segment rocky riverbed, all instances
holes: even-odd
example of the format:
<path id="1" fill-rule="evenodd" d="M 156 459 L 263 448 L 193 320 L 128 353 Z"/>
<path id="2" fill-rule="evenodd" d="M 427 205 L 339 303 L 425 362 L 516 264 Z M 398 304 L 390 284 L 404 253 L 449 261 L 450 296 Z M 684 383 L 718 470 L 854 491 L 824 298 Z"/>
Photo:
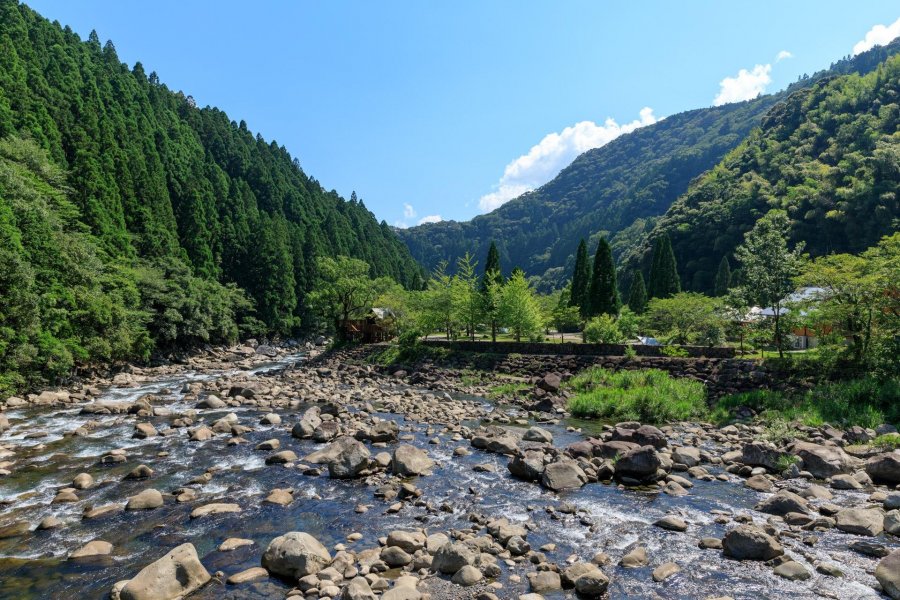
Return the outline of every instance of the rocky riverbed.
<path id="1" fill-rule="evenodd" d="M 303 597 L 316 599 L 587 598 L 900 598 L 900 452 L 880 453 L 866 445 L 874 430 L 805 429 L 801 438 L 777 445 L 764 441 L 762 427 L 678 423 L 657 427 L 635 423 L 601 425 L 572 421 L 552 400 L 559 377 L 538 381 L 540 403 L 496 404 L 485 399 L 492 376 L 454 378 L 452 373 L 381 373 L 341 352 L 310 359 L 315 351 L 262 346 L 196 356 L 188 364 L 122 373 L 111 379 L 3 402 L 0 424 L 0 598 L 110 597 L 126 599 Z"/>

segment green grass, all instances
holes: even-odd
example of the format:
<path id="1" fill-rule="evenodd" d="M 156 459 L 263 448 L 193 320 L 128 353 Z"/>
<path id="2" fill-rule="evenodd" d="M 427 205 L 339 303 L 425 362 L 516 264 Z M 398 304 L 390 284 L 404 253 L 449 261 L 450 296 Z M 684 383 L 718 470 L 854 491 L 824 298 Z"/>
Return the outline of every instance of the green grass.
<path id="1" fill-rule="evenodd" d="M 656 423 L 703 418 L 707 413 L 705 385 L 695 381 L 673 378 L 664 371 L 651 369 L 615 372 L 596 367 L 581 372 L 566 385 L 576 394 L 569 402 L 569 410 L 574 416 L 584 418 L 624 420 L 638 420 L 643 422 Z"/>
<path id="2" fill-rule="evenodd" d="M 808 391 L 791 394 L 766 390 L 761 390 L 724 397 L 717 404 L 710 418 L 717 422 L 724 422 L 730 419 L 732 409 L 743 406 L 749 407 L 758 413 L 762 421 L 772 423 L 783 421 L 817 427 L 826 423 L 838 426 L 859 426 L 873 428 L 883 423 L 900 424 L 900 379 L 880 380 L 872 376 L 847 381 L 823 383 Z"/>
<path id="3" fill-rule="evenodd" d="M 439 360 L 449 355 L 450 351 L 445 348 L 427 346 L 423 344 L 417 344 L 409 346 L 402 346 L 396 343 L 392 343 L 368 355 L 366 361 L 372 364 L 376 364 L 382 366 L 389 366 L 401 364 L 412 364 L 425 359 Z"/>
<path id="4" fill-rule="evenodd" d="M 530 390 L 532 386 L 524 382 L 508 382 L 496 386 L 492 388 L 489 394 L 490 398 L 499 398 L 503 396 L 516 395 L 520 392 Z"/>
<path id="5" fill-rule="evenodd" d="M 876 437 L 871 443 L 872 446 L 884 451 L 889 451 L 900 448 L 900 434 L 894 433 L 886 434 Z"/>

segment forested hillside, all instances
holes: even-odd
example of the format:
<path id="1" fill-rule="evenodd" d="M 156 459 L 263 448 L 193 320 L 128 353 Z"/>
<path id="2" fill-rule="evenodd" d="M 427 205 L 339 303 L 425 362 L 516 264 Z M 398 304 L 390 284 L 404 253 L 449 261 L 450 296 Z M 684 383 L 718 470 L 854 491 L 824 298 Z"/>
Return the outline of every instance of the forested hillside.
<path id="1" fill-rule="evenodd" d="M 682 282 L 689 290 L 712 291 L 716 270 L 723 256 L 730 257 L 759 217 L 774 208 L 786 210 L 791 219 L 791 236 L 795 242 L 804 241 L 808 252 L 814 256 L 836 253 L 858 253 L 875 244 L 883 236 L 900 230 L 900 55 L 887 60 L 866 76 L 850 75 L 823 80 L 810 88 L 799 90 L 771 110 L 752 134 L 711 171 L 693 184 L 659 221 L 648 239 L 627 258 L 626 270 L 648 265 L 652 238 L 668 233 L 679 265 Z"/>
<path id="2" fill-rule="evenodd" d="M 111 41 L 102 46 L 95 33 L 86 40 L 13 0 L 0 0 L 0 266 L 0 376 L 38 371 L 61 374 L 77 362 L 146 356 L 156 349 L 235 339 L 241 327 L 247 333 L 290 332 L 302 324 L 304 294 L 311 288 L 315 256 L 343 254 L 366 260 L 374 276 L 387 275 L 406 285 L 420 280 L 420 270 L 396 235 L 353 196 L 348 202 L 307 175 L 283 146 L 263 139 L 215 108 L 197 108 L 191 97 L 168 89 L 154 72 L 148 74 L 139 62 L 131 69 L 120 61 Z"/>
<path id="3" fill-rule="evenodd" d="M 780 93 L 737 104 L 700 109 L 678 114 L 620 137 L 602 147 L 584 153 L 549 183 L 469 222 L 440 222 L 398 231 L 416 259 L 429 269 L 446 259 L 451 267 L 467 250 L 483 257 L 491 240 L 495 240 L 507 269 L 518 265 L 531 275 L 541 275 L 543 289 L 560 286 L 571 273 L 576 248 L 581 238 L 589 239 L 592 252 L 600 235 L 609 237 L 616 257 L 633 256 L 636 247 L 647 248 L 644 241 L 658 219 L 687 188 L 691 181 L 716 165 L 760 124 L 766 112 L 794 91 L 804 89 L 825 78 L 844 73 L 869 72 L 888 57 L 900 52 L 900 40 L 887 46 L 878 47 L 852 58 L 848 57 L 811 76 L 805 77 Z"/>

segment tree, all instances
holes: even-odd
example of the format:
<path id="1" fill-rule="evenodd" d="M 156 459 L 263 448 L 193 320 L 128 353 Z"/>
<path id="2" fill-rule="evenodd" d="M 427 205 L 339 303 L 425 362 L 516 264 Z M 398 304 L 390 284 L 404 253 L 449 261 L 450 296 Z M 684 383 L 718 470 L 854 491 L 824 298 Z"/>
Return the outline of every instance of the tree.
<path id="1" fill-rule="evenodd" d="M 716 299 L 694 292 L 681 292 L 669 298 L 655 298 L 650 300 L 645 315 L 645 321 L 654 334 L 673 344 L 693 344 L 698 343 L 711 346 L 724 341 L 725 320 L 721 311 L 721 303 Z"/>
<path id="2" fill-rule="evenodd" d="M 484 273 L 481 281 L 482 313 L 485 319 L 490 325 L 492 342 L 496 342 L 498 323 L 498 314 L 500 297 L 498 292 L 503 283 L 499 252 L 494 242 L 492 241 L 487 254 Z"/>
<path id="3" fill-rule="evenodd" d="M 735 254 L 741 266 L 744 283 L 740 292 L 749 304 L 773 309 L 773 343 L 778 348 L 779 356 L 783 358 L 784 336 L 781 328 L 784 304 L 787 297 L 796 288 L 793 280 L 800 272 L 804 261 L 802 252 L 804 247 L 804 243 L 798 243 L 792 250 L 788 246 L 788 238 L 790 230 L 790 222 L 786 212 L 779 210 L 772 210 L 757 221 L 752 230 L 745 234 L 745 242 L 738 247 Z"/>
<path id="4" fill-rule="evenodd" d="M 570 305 L 579 307 L 580 313 L 583 318 L 587 317 L 588 310 L 587 301 L 587 294 L 590 283 L 590 268 L 587 247 L 585 240 L 581 239 L 577 250 L 571 286 Z"/>
<path id="5" fill-rule="evenodd" d="M 521 270 L 514 270 L 502 289 L 500 299 L 500 321 L 512 330 L 516 341 L 521 341 L 522 337 L 532 337 L 540 334 L 543 325 L 540 308 L 533 291 Z"/>
<path id="6" fill-rule="evenodd" d="M 447 262 L 443 261 L 434 269 L 426 290 L 423 294 L 421 315 L 423 328 L 427 331 L 432 331 L 436 329 L 442 330 L 448 340 L 454 337 L 455 323 L 454 319 L 456 315 L 454 311 L 454 278 L 446 273 Z"/>
<path id="7" fill-rule="evenodd" d="M 896 290 L 896 277 L 900 270 L 900 265 L 896 265 L 893 276 L 889 276 L 887 267 L 891 238 L 885 238 L 882 243 L 858 256 L 843 254 L 824 256 L 806 264 L 802 274 L 795 279 L 796 283 L 821 289 L 805 302 L 807 310 L 814 310 L 820 324 L 833 329 L 838 335 L 839 349 L 849 348 L 852 361 L 861 366 L 868 366 L 873 348 L 879 346 L 879 341 L 897 336 L 899 321 L 891 325 L 891 303 L 895 314 L 900 314 L 899 302 L 894 297 L 892 302 L 885 302 L 892 297 L 892 288 Z M 900 242 L 900 233 L 893 236 Z M 851 342 L 847 348 L 846 339 Z M 900 255 L 898 251 L 894 259 Z"/>
<path id="8" fill-rule="evenodd" d="M 489 281 L 494 281 L 498 283 L 502 283 L 502 274 L 499 251 L 494 241 L 492 241 L 489 247 L 485 263 L 485 267 L 481 285 L 484 292 Z"/>
<path id="9" fill-rule="evenodd" d="M 580 320 L 580 310 L 579 306 L 571 304 L 571 288 L 568 286 L 561 291 L 558 301 L 550 314 L 550 320 L 560 335 L 560 342 L 564 341 L 564 332 L 573 330 L 577 327 Z"/>
<path id="10" fill-rule="evenodd" d="M 656 239 L 653 253 L 648 292 L 651 298 L 667 298 L 682 291 L 678 274 L 676 260 L 673 252 L 670 238 L 666 233 Z"/>
<path id="11" fill-rule="evenodd" d="M 721 297 L 726 296 L 731 285 L 731 274 L 730 265 L 727 256 L 723 255 L 719 265 L 715 280 L 714 293 L 715 297 Z"/>
<path id="12" fill-rule="evenodd" d="M 316 288 L 308 294 L 307 300 L 312 310 L 330 320 L 339 336 L 344 336 L 344 324 L 353 318 L 359 318 L 372 308 L 374 300 L 382 293 L 391 287 L 392 281 L 386 278 L 372 280 L 369 275 L 370 269 L 369 265 L 361 260 L 345 256 L 332 257 L 319 257 L 316 264 L 317 278 Z"/>
<path id="13" fill-rule="evenodd" d="M 482 318 L 490 324 L 492 342 L 496 342 L 497 331 L 500 326 L 501 316 L 501 308 L 503 293 L 503 285 L 494 279 L 488 281 L 487 285 L 481 295 L 482 302 L 481 306 Z"/>
<path id="14" fill-rule="evenodd" d="M 645 312 L 648 300 L 647 293 L 643 276 L 641 272 L 637 271 L 633 276 L 628 301 L 628 306 L 632 312 L 639 315 Z"/>
<path id="15" fill-rule="evenodd" d="M 482 299 L 478 289 L 478 278 L 476 274 L 477 262 L 473 262 L 473 258 L 468 252 L 463 256 L 457 259 L 457 267 L 452 286 L 452 304 L 456 315 L 454 320 L 461 323 L 470 339 L 474 342 L 475 336 L 475 330 L 481 315 Z"/>
<path id="16" fill-rule="evenodd" d="M 613 261 L 611 247 L 604 237 L 599 242 L 593 265 L 593 272 L 590 283 L 587 301 L 589 308 L 588 314 L 592 316 L 603 314 L 617 316 L 620 306 L 620 302 L 616 280 L 615 266 Z"/>

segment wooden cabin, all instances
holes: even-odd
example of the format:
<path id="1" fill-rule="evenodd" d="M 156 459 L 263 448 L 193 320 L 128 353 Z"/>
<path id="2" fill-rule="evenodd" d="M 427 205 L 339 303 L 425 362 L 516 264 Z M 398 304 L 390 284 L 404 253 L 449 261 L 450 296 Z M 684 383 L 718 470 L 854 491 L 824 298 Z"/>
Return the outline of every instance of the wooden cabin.
<path id="1" fill-rule="evenodd" d="M 363 318 L 344 321 L 343 327 L 344 339 L 355 342 L 364 343 L 374 343 L 387 341 L 394 337 L 396 328 L 395 315 L 390 309 L 385 308 L 373 307 Z"/>

